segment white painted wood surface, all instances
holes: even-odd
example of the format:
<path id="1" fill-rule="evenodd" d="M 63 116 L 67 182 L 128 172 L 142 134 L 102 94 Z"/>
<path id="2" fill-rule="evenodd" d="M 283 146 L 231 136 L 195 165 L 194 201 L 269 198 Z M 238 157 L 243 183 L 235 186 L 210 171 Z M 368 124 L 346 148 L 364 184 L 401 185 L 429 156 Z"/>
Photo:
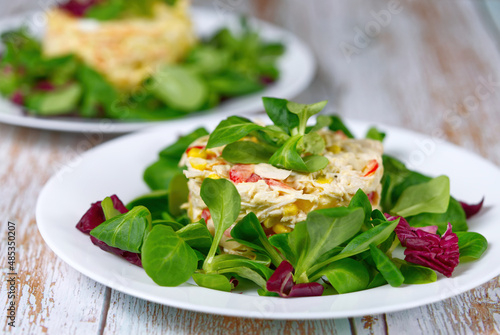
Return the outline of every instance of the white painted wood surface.
<path id="1" fill-rule="evenodd" d="M 330 99 L 329 108 L 347 117 L 400 126 L 445 139 L 477 153 L 500 165 L 500 58 L 499 43 L 488 29 L 473 0 L 402 0 L 398 3 L 390 0 L 295 0 L 267 1 L 218 0 L 196 2 L 212 7 L 224 5 L 225 10 L 251 13 L 285 27 L 300 36 L 312 47 L 319 62 L 318 76 L 312 86 L 298 98 L 305 103 L 321 99 Z M 158 334 L 240 333 L 253 334 L 293 333 L 374 334 L 491 334 L 500 332 L 500 285 L 498 277 L 480 287 L 445 301 L 401 312 L 347 319 L 308 321 L 285 321 L 257 320 L 218 316 L 181 310 L 144 301 L 107 288 L 83 276 L 56 257 L 44 243 L 36 227 L 34 211 L 39 190 L 57 168 L 66 163 L 82 148 L 86 147 L 90 140 L 83 134 L 64 134 L 0 125 L 0 263 L 2 267 L 0 306 L 7 304 L 6 261 L 7 220 L 16 222 L 18 249 L 17 316 L 15 329 L 7 326 L 2 308 L 0 331 L 24 334 Z M 12 1 L 0 0 L 0 17 L 28 9 L 40 9 L 46 2 L 33 0 Z M 349 61 L 342 50 L 347 44 L 357 48 Z M 356 37 L 358 29 L 372 29 L 372 37 Z M 392 13 L 381 18 L 378 27 L 373 13 Z M 95 144 L 107 141 L 107 137 L 97 140 Z"/>

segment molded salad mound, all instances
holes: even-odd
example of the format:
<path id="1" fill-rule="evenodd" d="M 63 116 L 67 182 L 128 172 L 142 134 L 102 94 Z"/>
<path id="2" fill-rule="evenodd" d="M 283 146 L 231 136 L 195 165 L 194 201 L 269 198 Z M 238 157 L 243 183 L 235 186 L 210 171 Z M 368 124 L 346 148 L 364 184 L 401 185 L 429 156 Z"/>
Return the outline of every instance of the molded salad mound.
<path id="1" fill-rule="evenodd" d="M 199 286 L 229 292 L 240 282 L 249 282 L 256 286 L 259 294 L 285 298 L 350 293 L 389 284 L 394 287 L 409 284 L 423 284 L 436 281 L 439 273 L 450 278 L 458 263 L 479 259 L 487 247 L 487 240 L 478 233 L 468 232 L 466 217 L 478 212 L 482 203 L 477 205 L 462 204 L 450 195 L 450 181 L 445 175 L 432 178 L 408 169 L 398 159 L 385 155 L 374 161 L 369 152 L 352 150 L 358 141 L 382 141 L 385 135 L 373 127 L 367 132 L 367 140 L 354 140 L 352 134 L 337 116 L 318 116 L 314 127 L 307 124 L 308 119 L 322 110 L 326 102 L 305 105 L 274 98 L 263 98 L 266 110 L 274 125 L 264 126 L 235 115 L 223 121 L 210 135 L 202 128 L 184 136 L 160 152 L 159 159 L 145 170 L 144 177 L 152 192 L 135 199 L 124 207 L 116 196 L 94 203 L 76 227 L 85 233 L 89 233 L 95 244 L 143 268 L 155 283 L 162 286 L 177 286 L 192 278 Z M 349 166 L 351 184 L 367 180 L 380 185 L 380 194 L 367 194 L 362 183 L 355 193 L 331 194 L 340 201 L 321 202 L 321 197 L 311 198 L 309 208 L 285 213 L 279 206 L 268 207 L 264 201 L 248 206 L 247 189 L 256 190 L 254 197 L 273 191 L 277 197 L 296 192 L 303 185 L 297 182 L 299 176 L 308 177 L 315 181 L 329 173 L 339 176 L 315 185 L 340 184 L 346 168 L 333 169 L 339 162 L 334 155 L 342 156 L 345 151 L 353 157 L 361 154 L 360 167 Z M 396 248 L 404 248 L 405 259 L 397 258 L 393 253 Z M 341 136 L 335 140 L 336 149 L 329 141 L 328 132 Z M 196 195 L 203 208 L 198 213 L 193 208 Z M 267 175 L 271 170 L 276 180 Z M 266 220 L 273 216 L 272 225 Z M 230 165 L 223 169 L 215 166 Z"/>

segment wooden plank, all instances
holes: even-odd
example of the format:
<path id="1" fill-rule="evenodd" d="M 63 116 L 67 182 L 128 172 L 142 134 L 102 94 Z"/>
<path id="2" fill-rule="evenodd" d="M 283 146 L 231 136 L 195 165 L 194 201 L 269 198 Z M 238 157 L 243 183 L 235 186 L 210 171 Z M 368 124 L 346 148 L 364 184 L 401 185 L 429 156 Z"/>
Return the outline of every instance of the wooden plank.
<path id="1" fill-rule="evenodd" d="M 2 163 L 0 167 L 0 209 L 1 216 L 0 229 L 2 241 L 7 234 L 7 220 L 13 221 L 16 225 L 17 276 L 16 295 L 17 313 L 15 330 L 25 334 L 58 333 L 83 333 L 88 334 L 97 333 L 99 327 L 105 287 L 73 270 L 56 256 L 43 241 L 37 229 L 34 214 L 37 196 L 41 188 L 53 172 L 53 168 L 56 164 L 64 162 L 65 147 L 73 145 L 80 136 L 76 135 L 64 135 L 0 125 L 0 155 Z M 2 272 L 1 280 L 0 301 L 3 306 L 7 306 L 8 300 L 6 286 L 6 273 Z M 0 246 L 0 265 L 7 266 L 7 245 L 3 242 Z M 12 330 L 3 319 L 1 328 L 4 332 Z"/>
<path id="2" fill-rule="evenodd" d="M 178 309 L 138 299 L 113 290 L 105 328 L 103 334 L 135 334 L 139 333 L 156 334 L 278 334 L 310 334 L 314 333 L 327 334 L 346 334 L 351 332 L 348 319 L 309 321 L 285 321 L 263 320 L 220 316 Z"/>
<path id="3" fill-rule="evenodd" d="M 441 302 L 426 306 L 387 315 L 387 323 L 390 331 L 406 329 L 410 329 L 415 333 L 427 334 L 439 332 L 445 334 L 449 333 L 458 334 L 496 334 L 500 333 L 500 304 L 499 306 L 500 294 L 499 281 L 497 277 L 484 285 L 453 298 L 447 299 Z"/>
<path id="4" fill-rule="evenodd" d="M 354 334 L 358 335 L 367 334 L 365 335 L 382 334 L 387 334 L 387 330 L 386 315 L 382 314 L 377 315 L 368 315 L 358 318 L 353 318 L 351 322 L 353 326 L 354 330 Z"/>

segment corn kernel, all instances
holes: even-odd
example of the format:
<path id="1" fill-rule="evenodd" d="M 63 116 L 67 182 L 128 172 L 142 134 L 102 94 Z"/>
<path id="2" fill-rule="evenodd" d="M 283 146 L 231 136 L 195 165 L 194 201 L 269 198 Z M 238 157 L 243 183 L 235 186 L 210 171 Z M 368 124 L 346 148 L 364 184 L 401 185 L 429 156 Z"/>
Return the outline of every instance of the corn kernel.
<path id="1" fill-rule="evenodd" d="M 321 177 L 317 179 L 317 183 L 324 184 L 328 184 L 332 182 L 334 180 L 331 178 Z"/>
<path id="2" fill-rule="evenodd" d="M 279 223 L 280 221 L 280 217 L 269 217 L 264 220 L 263 224 L 266 228 L 270 228 L 274 226 L 274 225 Z"/>
<path id="3" fill-rule="evenodd" d="M 272 227 L 272 229 L 276 234 L 287 233 L 291 232 L 292 230 L 292 229 L 280 223 L 278 223 Z"/>
<path id="4" fill-rule="evenodd" d="M 208 178 L 213 179 L 220 179 L 220 178 L 217 174 L 213 173 L 209 175 Z"/>
<path id="5" fill-rule="evenodd" d="M 283 209 L 283 216 L 294 216 L 298 214 L 298 209 L 297 205 L 293 204 L 287 204 Z"/>
<path id="6" fill-rule="evenodd" d="M 337 145 L 333 145 L 329 147 L 328 146 L 328 150 L 335 154 L 337 154 L 341 152 L 341 147 Z"/>
<path id="7" fill-rule="evenodd" d="M 205 170 L 207 163 L 205 159 L 194 157 L 195 158 L 191 158 L 190 161 L 191 166 L 195 169 L 201 170 Z"/>
<path id="8" fill-rule="evenodd" d="M 195 148 L 191 148 L 187 154 L 188 157 L 207 159 L 207 154 L 206 150 L 199 148 L 193 147 Z"/>
<path id="9" fill-rule="evenodd" d="M 310 212 L 314 206 L 312 202 L 307 200 L 298 199 L 295 203 L 299 209 L 299 211 L 302 211 L 306 213 Z"/>

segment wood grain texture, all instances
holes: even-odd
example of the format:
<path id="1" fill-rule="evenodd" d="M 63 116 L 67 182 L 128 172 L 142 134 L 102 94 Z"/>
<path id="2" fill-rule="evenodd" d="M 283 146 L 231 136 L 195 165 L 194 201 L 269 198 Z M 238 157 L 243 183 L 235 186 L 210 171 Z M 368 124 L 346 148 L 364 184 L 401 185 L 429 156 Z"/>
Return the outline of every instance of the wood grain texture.
<path id="1" fill-rule="evenodd" d="M 484 25 L 473 0 L 402 0 L 398 2 L 386 0 L 316 0 L 312 1 L 290 0 L 265 1 L 222 0 L 195 2 L 210 7 L 223 4 L 231 12 L 248 12 L 276 23 L 295 33 L 311 46 L 319 63 L 317 77 L 309 89 L 297 98 L 301 103 L 329 99 L 328 109 L 348 117 L 408 128 L 453 142 L 500 164 L 500 114 L 497 110 L 500 102 L 500 54 L 497 43 Z M 37 196 L 42 186 L 54 172 L 85 151 L 109 138 L 79 134 L 61 134 L 0 125 L 0 263 L 5 266 L 7 220 L 16 221 L 18 238 L 18 287 L 17 333 L 22 334 L 225 334 L 229 333 L 268 334 L 280 333 L 289 334 L 398 334 L 402 333 L 443 334 L 485 334 L 500 333 L 500 285 L 498 277 L 473 290 L 441 302 L 401 312 L 347 319 L 308 321 L 276 321 L 226 317 L 186 311 L 141 300 L 107 288 L 83 276 L 56 257 L 44 243 L 36 227 L 34 212 Z M 39 9 L 46 3 L 34 0 L 8 1 L 0 0 L 1 16 L 27 9 Z M 5 276 L 4 270 L 1 277 L 0 305 L 7 302 Z M 2 332 L 12 331 L 2 322 Z"/>
<path id="2" fill-rule="evenodd" d="M 0 229 L 2 240 L 0 251 L 0 261 L 3 267 L 7 265 L 7 246 L 6 241 L 8 219 L 16 223 L 17 265 L 17 306 L 16 330 L 21 334 L 55 333 L 62 328 L 68 333 L 96 333 L 100 324 L 103 295 L 106 288 L 73 270 L 58 258 L 43 241 L 36 226 L 34 213 L 37 197 L 41 188 L 58 167 L 75 157 L 67 156 L 72 146 L 85 139 L 78 136 L 53 133 L 0 125 L 0 155 L 1 159 L 0 172 Z M 0 300 L 3 306 L 7 305 L 6 275 L 4 271 L 1 280 Z M 1 328 L 5 331 L 9 329 L 3 317 Z"/>
<path id="3" fill-rule="evenodd" d="M 111 297 L 111 302 L 104 334 L 135 334 L 140 331 L 144 331 L 150 334 L 277 334 L 294 334 L 298 333 L 309 334 L 315 332 L 329 334 L 343 334 L 350 333 L 350 325 L 348 319 L 312 321 L 280 321 L 260 320 L 212 315 L 181 310 L 145 301 L 114 291 Z"/>

